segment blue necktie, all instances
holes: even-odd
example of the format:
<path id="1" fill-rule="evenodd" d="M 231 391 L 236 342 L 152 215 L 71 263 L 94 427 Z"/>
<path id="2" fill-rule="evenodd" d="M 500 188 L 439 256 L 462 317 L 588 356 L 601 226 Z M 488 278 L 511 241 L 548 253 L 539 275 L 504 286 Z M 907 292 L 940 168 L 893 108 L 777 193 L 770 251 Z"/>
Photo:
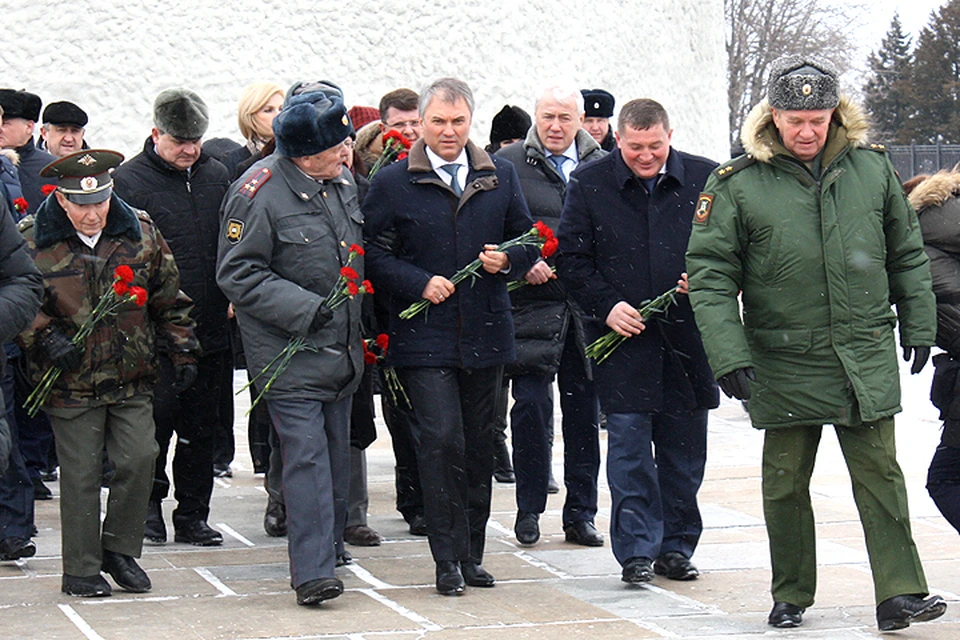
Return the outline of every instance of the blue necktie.
<path id="1" fill-rule="evenodd" d="M 653 178 L 647 179 L 642 179 L 648 193 L 648 194 L 652 194 L 657 184 L 659 178 L 659 174 Z"/>
<path id="2" fill-rule="evenodd" d="M 564 182 L 567 182 L 567 178 L 563 170 L 563 166 L 567 159 L 565 156 L 551 154 L 548 158 L 554 165 Z"/>
<path id="3" fill-rule="evenodd" d="M 463 192 L 458 179 L 458 172 L 460 165 L 455 163 L 443 165 L 441 168 L 451 175 L 451 187 L 454 193 L 457 197 L 461 196 Z"/>

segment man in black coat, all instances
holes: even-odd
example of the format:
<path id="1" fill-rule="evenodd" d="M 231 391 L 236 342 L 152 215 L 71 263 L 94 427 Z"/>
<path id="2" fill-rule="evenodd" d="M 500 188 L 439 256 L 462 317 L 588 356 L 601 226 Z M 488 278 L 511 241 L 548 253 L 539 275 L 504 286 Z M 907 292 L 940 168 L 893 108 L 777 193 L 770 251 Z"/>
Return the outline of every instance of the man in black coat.
<path id="1" fill-rule="evenodd" d="M 0 148 L 15 150 L 19 157 L 18 169 L 23 196 L 27 201 L 26 214 L 33 214 L 45 198 L 41 189 L 43 185 L 55 184 L 54 180 L 40 177 L 40 171 L 57 157 L 36 147 L 33 136 L 36 123 L 40 118 L 41 100 L 37 95 L 24 91 L 17 91 L 10 89 L 0 89 L 0 106 L 3 110 L 3 118 L 0 127 Z"/>
<path id="2" fill-rule="evenodd" d="M 194 301 L 195 331 L 203 350 L 193 383 L 176 375 L 171 362 L 161 357 L 161 374 L 154 405 L 157 441 L 160 447 L 144 537 L 154 543 L 167 541 L 161 506 L 170 484 L 165 472 L 167 447 L 174 431 L 178 435 L 173 465 L 175 495 L 178 505 L 173 514 L 175 540 L 201 546 L 221 545 L 222 535 L 207 525 L 213 482 L 213 453 L 224 393 L 232 396 L 232 356 L 229 346 L 227 300 L 216 284 L 216 262 L 219 233 L 219 208 L 230 183 L 226 167 L 201 151 L 201 139 L 209 123 L 206 104 L 194 92 L 184 89 L 170 89 L 160 93 L 154 103 L 154 127 L 141 153 L 115 170 L 115 191 L 125 202 L 149 212 L 175 255 L 180 272 L 181 289 Z"/>
<path id="3" fill-rule="evenodd" d="M 623 567 L 622 580 L 630 584 L 651 581 L 655 573 L 677 580 L 695 579 L 699 573 L 690 560 L 703 529 L 696 498 L 705 467 L 708 409 L 718 406 L 719 397 L 686 293 L 685 253 L 693 222 L 693 206 L 715 162 L 672 149 L 668 116 L 660 104 L 646 99 L 630 101 L 620 111 L 617 135 L 618 150 L 577 170 L 572 176 L 560 222 L 558 268 L 560 278 L 588 316 L 587 337 L 591 341 L 612 330 L 627 338 L 608 358 L 594 367 L 596 389 L 607 420 L 608 443 L 607 474 L 612 496 L 611 535 L 614 554 Z M 681 292 L 662 318 L 642 318 L 637 309 L 642 303 L 676 287 Z"/>
<path id="4" fill-rule="evenodd" d="M 597 481 L 600 461 L 598 404 L 584 350 L 583 326 L 579 311 L 553 273 L 549 261 L 539 260 L 525 277 L 530 284 L 512 293 L 518 360 L 507 368 L 512 380 L 514 404 L 510 413 L 518 511 L 514 529 L 519 542 L 532 545 L 540 538 L 539 517 L 545 510 L 550 472 L 554 406 L 552 388 L 554 377 L 559 385 L 564 445 L 564 483 L 567 490 L 562 520 L 567 541 L 587 546 L 602 546 L 603 540 L 593 523 L 597 510 Z M 542 92 L 535 105 L 534 122 L 524 140 L 501 149 L 497 154 L 514 162 L 531 215 L 556 230 L 570 173 L 580 165 L 607 155 L 581 126 L 584 118 L 584 99 L 576 88 L 553 86 Z"/>
<path id="5" fill-rule="evenodd" d="M 491 588 L 496 580 L 481 565 L 490 506 L 493 465 L 493 411 L 500 388 L 503 365 L 514 359 L 513 326 L 505 278 L 519 279 L 531 268 L 538 252 L 534 246 L 516 246 L 499 252 L 496 245 L 530 230 L 532 223 L 511 162 L 490 156 L 468 139 L 474 104 L 470 88 L 460 80 L 442 77 L 421 93 L 419 110 L 424 134 L 412 147 L 408 158 L 378 171 L 363 204 L 367 268 L 374 285 L 390 293 L 390 314 L 399 314 L 406 306 L 424 299 L 432 306 L 425 312 L 405 320 L 391 315 L 388 364 L 395 367 L 416 414 L 413 422 L 429 542 L 436 565 L 436 589 L 445 596 L 462 594 L 466 585 Z M 477 259 L 482 263 L 473 279 L 458 286 L 451 281 L 455 272 Z"/>

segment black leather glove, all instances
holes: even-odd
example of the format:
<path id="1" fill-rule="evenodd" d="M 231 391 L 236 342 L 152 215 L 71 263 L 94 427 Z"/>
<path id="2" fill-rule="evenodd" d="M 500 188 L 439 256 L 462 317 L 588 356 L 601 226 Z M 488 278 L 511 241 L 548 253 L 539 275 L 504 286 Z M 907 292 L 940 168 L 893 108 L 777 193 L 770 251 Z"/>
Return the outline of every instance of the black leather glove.
<path id="1" fill-rule="evenodd" d="M 328 323 L 333 318 L 334 314 L 332 310 L 323 305 L 321 305 L 318 309 L 314 318 L 309 327 L 309 332 L 314 333 L 318 331 Z"/>
<path id="2" fill-rule="evenodd" d="M 931 348 L 926 346 L 918 346 L 914 347 L 908 346 L 903 346 L 903 357 L 904 361 L 910 361 L 912 352 L 913 360 L 910 370 L 911 374 L 917 374 L 924 368 L 930 356 Z"/>
<path id="3" fill-rule="evenodd" d="M 72 372 L 79 370 L 82 364 L 83 354 L 82 350 L 76 345 L 59 330 L 51 326 L 44 330 L 37 339 L 37 344 L 51 362 L 62 370 Z"/>
<path id="4" fill-rule="evenodd" d="M 732 371 L 716 379 L 722 391 L 729 397 L 735 398 L 739 400 L 748 400 L 751 396 L 749 381 L 755 381 L 756 379 L 753 367 L 745 367 Z"/>
<path id="5" fill-rule="evenodd" d="M 175 375 L 175 380 L 173 390 L 177 395 L 188 389 L 194 384 L 198 376 L 198 365 L 190 362 L 185 364 L 175 365 L 174 369 Z"/>

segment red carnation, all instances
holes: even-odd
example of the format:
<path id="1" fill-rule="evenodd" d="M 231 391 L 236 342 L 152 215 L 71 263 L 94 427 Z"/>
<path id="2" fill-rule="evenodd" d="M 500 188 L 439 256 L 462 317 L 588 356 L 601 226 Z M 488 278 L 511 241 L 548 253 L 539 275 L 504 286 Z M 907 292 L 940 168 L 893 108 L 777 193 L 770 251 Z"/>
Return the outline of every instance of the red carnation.
<path id="1" fill-rule="evenodd" d="M 400 133 L 393 128 L 383 135 L 383 146 L 386 148 L 392 140 L 405 149 L 409 149 L 411 146 L 411 142 Z"/>
<path id="2" fill-rule="evenodd" d="M 361 284 L 365 294 L 374 294 L 374 289 L 371 282 L 368 280 L 364 280 Z"/>
<path id="3" fill-rule="evenodd" d="M 122 280 L 116 280 L 113 284 L 113 289 L 115 293 L 118 297 L 122 297 L 128 294 L 129 290 L 128 284 Z"/>
<path id="4" fill-rule="evenodd" d="M 365 255 L 365 252 L 362 246 L 355 244 L 351 244 L 349 248 L 349 252 L 361 256 Z"/>
<path id="5" fill-rule="evenodd" d="M 145 289 L 137 286 L 134 286 L 129 288 L 129 293 L 135 297 L 135 301 L 138 306 L 144 306 L 147 300 L 148 295 Z"/>
<path id="6" fill-rule="evenodd" d="M 384 352 L 388 350 L 389 338 L 388 334 L 382 333 L 376 337 L 375 342 Z"/>
<path id="7" fill-rule="evenodd" d="M 48 196 L 51 193 L 57 189 L 56 185 L 50 184 L 46 184 L 41 186 L 41 192 L 44 196 Z"/>
<path id="8" fill-rule="evenodd" d="M 359 278 L 359 274 L 356 270 L 349 266 L 345 266 L 340 269 L 340 275 L 345 278 L 349 280 L 355 280 Z"/>
<path id="9" fill-rule="evenodd" d="M 363 341 L 363 353 L 364 363 L 369 365 L 371 364 L 375 364 L 377 360 L 377 356 L 368 349 L 366 341 Z"/>
<path id="10" fill-rule="evenodd" d="M 534 223 L 534 227 L 536 228 L 539 236 L 544 239 L 549 238 L 552 234 L 552 230 L 542 221 L 539 220 Z"/>
<path id="11" fill-rule="evenodd" d="M 128 284 L 132 282 L 134 278 L 134 274 L 132 268 L 127 265 L 120 265 L 115 269 L 114 274 L 114 278 Z"/>
<path id="12" fill-rule="evenodd" d="M 397 160 L 400 161 L 407 158 L 409 154 L 405 151 L 403 152 L 402 152 L 397 156 Z"/>
<path id="13" fill-rule="evenodd" d="M 553 255 L 556 251 L 558 247 L 559 242 L 555 237 L 551 237 L 546 240 L 541 250 L 541 254 L 543 258 L 548 258 Z"/>
<path id="14" fill-rule="evenodd" d="M 12 201 L 17 213 L 24 213 L 28 207 L 28 203 L 26 199 L 22 197 L 19 197 Z"/>
<path id="15" fill-rule="evenodd" d="M 354 296 L 358 294 L 360 290 L 358 285 L 352 281 L 347 281 L 346 286 L 347 290 L 350 296 Z"/>

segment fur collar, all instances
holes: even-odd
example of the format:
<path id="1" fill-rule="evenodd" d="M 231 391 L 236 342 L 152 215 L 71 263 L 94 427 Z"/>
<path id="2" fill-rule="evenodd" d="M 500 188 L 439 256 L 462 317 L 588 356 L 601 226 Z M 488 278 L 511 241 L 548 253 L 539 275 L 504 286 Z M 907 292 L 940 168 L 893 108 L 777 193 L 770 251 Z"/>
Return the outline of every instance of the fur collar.
<path id="1" fill-rule="evenodd" d="M 76 232 L 71 222 L 55 197 L 48 197 L 39 207 L 35 217 L 34 232 L 35 243 L 38 249 L 43 249 L 59 242 L 75 237 Z M 125 235 L 135 242 L 139 242 L 142 237 L 140 223 L 135 210 L 115 195 L 112 195 L 106 225 L 103 231 L 103 235 L 114 236 Z"/>
<path id="2" fill-rule="evenodd" d="M 768 100 L 764 99 L 752 109 L 744 122 L 741 133 L 741 139 L 745 152 L 761 162 L 769 163 L 776 154 L 785 152 L 773 124 L 772 113 Z M 842 96 L 833 116 L 833 124 L 844 129 L 848 146 L 859 147 L 866 145 L 869 128 L 869 122 L 861 107 L 846 96 Z"/>
<path id="3" fill-rule="evenodd" d="M 941 206 L 948 200 L 960 194 L 960 170 L 956 169 L 952 171 L 941 171 L 929 177 L 918 184 L 909 195 L 910 204 L 919 212 L 927 208 Z"/>
<path id="4" fill-rule="evenodd" d="M 0 149 L 0 156 L 6 157 L 14 166 L 18 166 L 20 161 L 19 154 L 13 149 Z"/>

